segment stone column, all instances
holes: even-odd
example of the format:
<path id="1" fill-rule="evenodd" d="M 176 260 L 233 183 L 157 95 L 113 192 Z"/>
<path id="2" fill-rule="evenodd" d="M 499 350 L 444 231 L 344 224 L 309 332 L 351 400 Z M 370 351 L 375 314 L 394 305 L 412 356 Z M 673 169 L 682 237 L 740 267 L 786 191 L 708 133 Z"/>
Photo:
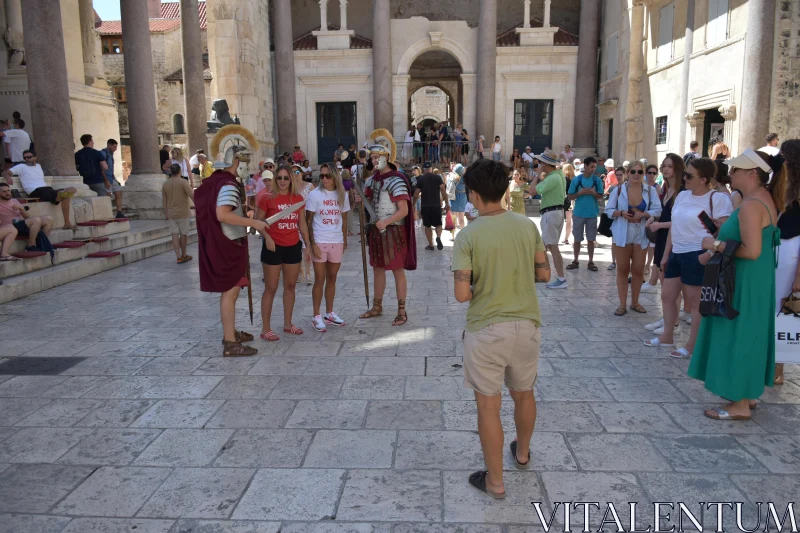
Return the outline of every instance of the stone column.
<path id="1" fill-rule="evenodd" d="M 52 9 L 51 0 L 25 0 L 22 4 L 22 15 L 24 27 L 24 44 L 28 59 L 27 66 L 28 88 L 34 139 L 37 149 L 37 158 L 47 176 L 53 176 L 55 188 L 63 188 L 68 185 L 76 187 L 94 196 L 78 175 L 75 164 L 71 109 L 61 13 L 60 9 Z"/>
<path id="2" fill-rule="evenodd" d="M 181 20 L 182 56 L 185 111 L 189 156 L 199 149 L 208 150 L 206 134 L 207 127 L 205 117 L 205 83 L 203 73 L 201 34 L 197 0 L 180 0 Z"/>
<path id="3" fill-rule="evenodd" d="M 321 31 L 328 31 L 327 10 L 327 6 L 328 0 L 319 0 L 320 12 L 321 27 Z"/>
<path id="4" fill-rule="evenodd" d="M 771 91 L 773 87 L 773 55 L 776 0 L 749 0 L 745 46 L 744 73 L 741 102 L 741 124 L 739 132 L 739 143 L 740 151 L 746 148 L 756 149 L 764 145 L 764 139 L 769 129 Z"/>
<path id="5" fill-rule="evenodd" d="M 347 0 L 340 0 L 340 28 L 343 32 L 347 30 Z"/>
<path id="6" fill-rule="evenodd" d="M 695 141 L 701 144 L 703 143 L 703 132 L 705 116 L 705 111 L 696 111 L 684 115 L 689 127 L 689 135 L 688 142 Z"/>
<path id="7" fill-rule="evenodd" d="M 530 14 L 531 0 L 524 0 L 524 11 L 523 28 L 530 28 Z"/>
<path id="8" fill-rule="evenodd" d="M 573 142 L 576 152 L 582 155 L 587 155 L 595 153 L 595 124 L 596 112 L 595 107 L 598 70 L 599 25 L 600 17 L 600 0 L 581 0 L 579 43 L 577 63 L 576 95 L 574 123 L 574 138 Z"/>
<path id="9" fill-rule="evenodd" d="M 405 75 L 396 75 L 392 77 L 393 101 L 393 109 L 395 112 L 393 119 L 393 127 L 391 131 L 397 143 L 401 143 L 413 119 L 408 116 L 408 87 L 411 76 Z M 411 152 L 410 147 L 399 145 L 398 150 L 404 157 L 408 157 Z"/>
<path id="10" fill-rule="evenodd" d="M 95 79 L 104 77 L 103 71 L 97 52 L 97 42 L 99 38 L 95 29 L 95 25 L 94 10 L 92 4 L 92 0 L 79 0 L 79 11 L 81 32 L 84 72 L 87 84 L 91 85 Z"/>
<path id="11" fill-rule="evenodd" d="M 462 92 L 461 96 L 463 113 L 462 122 L 464 127 L 468 131 L 471 141 L 471 152 L 474 152 L 479 135 L 476 131 L 476 84 L 477 78 L 476 74 L 465 74 L 460 74 L 462 85 Z"/>
<path id="12" fill-rule="evenodd" d="M 276 72 L 275 83 L 278 141 L 278 153 L 290 152 L 297 143 L 297 110 L 293 48 L 291 7 L 290 0 L 274 0 L 274 14 L 276 22 L 274 26 L 275 66 Z"/>
<path id="13" fill-rule="evenodd" d="M 695 15 L 695 0 L 687 0 L 687 18 L 684 43 L 684 53 L 681 74 L 680 111 L 680 116 L 686 116 L 688 112 L 690 63 L 693 46 L 693 39 Z M 680 124 L 679 130 L 678 153 L 685 153 L 688 149 L 688 144 L 686 141 L 686 132 L 687 128 L 685 124 Z"/>
<path id="14" fill-rule="evenodd" d="M 393 123 L 392 78 L 391 51 L 390 0 L 374 0 L 373 5 L 373 86 L 374 128 L 385 128 L 391 131 Z"/>
<path id="15" fill-rule="evenodd" d="M 546 27 L 550 27 L 551 0 L 544 0 L 544 14 L 543 27 L 548 28 Z"/>
<path id="16" fill-rule="evenodd" d="M 161 188 L 164 176 L 160 168 L 157 124 L 156 123 L 157 112 L 147 2 L 124 1 L 119 4 L 121 8 L 123 52 L 131 152 L 131 173 L 126 183 L 126 204 L 130 209 L 138 211 L 141 218 L 164 218 L 161 200 Z"/>
<path id="17" fill-rule="evenodd" d="M 20 68 L 25 60 L 25 48 L 23 40 L 23 19 L 21 3 L 22 0 L 6 0 L 6 24 L 5 37 L 9 50 L 8 69 Z"/>
<path id="18" fill-rule="evenodd" d="M 628 90 L 624 116 L 625 126 L 624 158 L 630 162 L 643 156 L 643 141 L 644 137 L 643 124 L 643 111 L 641 90 L 644 62 L 643 42 L 644 38 L 644 6 L 640 0 L 635 0 L 629 11 L 630 29 L 630 56 L 627 77 Z"/>
<path id="19" fill-rule="evenodd" d="M 497 0 L 479 0 L 478 56 L 477 63 L 480 67 L 477 76 L 477 96 L 476 100 L 477 114 L 477 131 L 473 132 L 472 138 L 477 139 L 479 135 L 484 135 L 490 146 L 495 134 L 495 105 L 496 81 L 496 50 L 497 28 Z"/>

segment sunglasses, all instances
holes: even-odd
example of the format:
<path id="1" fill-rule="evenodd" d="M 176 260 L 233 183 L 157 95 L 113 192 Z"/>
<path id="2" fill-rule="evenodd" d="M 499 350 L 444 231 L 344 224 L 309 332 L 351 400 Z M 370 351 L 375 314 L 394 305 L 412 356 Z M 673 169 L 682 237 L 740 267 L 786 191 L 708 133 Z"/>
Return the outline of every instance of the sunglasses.
<path id="1" fill-rule="evenodd" d="M 302 174 L 301 173 L 301 171 L 297 170 L 296 170 L 292 172 L 296 175 Z"/>
<path id="2" fill-rule="evenodd" d="M 686 172 L 684 172 L 684 176 L 683 174 L 684 180 L 689 180 L 693 179 L 693 177 L 690 173 Z"/>
<path id="3" fill-rule="evenodd" d="M 273 178 L 277 181 L 290 181 L 291 179 L 291 178 L 283 176 L 278 176 L 280 177 Z"/>
<path id="4" fill-rule="evenodd" d="M 631 170 L 628 172 L 632 175 L 640 175 L 644 174 L 644 171 L 640 170 Z"/>
<path id="5" fill-rule="evenodd" d="M 274 168 L 274 165 L 270 164 L 266 164 L 265 167 L 265 168 L 270 169 Z"/>
<path id="6" fill-rule="evenodd" d="M 33 156 L 23 156 L 23 160 L 26 160 L 33 159 Z"/>
<path id="7" fill-rule="evenodd" d="M 657 175 L 658 173 L 659 172 L 652 171 L 648 171 L 647 174 L 650 175 Z"/>
<path id="8" fill-rule="evenodd" d="M 320 177 L 322 179 L 332 179 L 332 176 L 329 174 L 321 174 Z"/>

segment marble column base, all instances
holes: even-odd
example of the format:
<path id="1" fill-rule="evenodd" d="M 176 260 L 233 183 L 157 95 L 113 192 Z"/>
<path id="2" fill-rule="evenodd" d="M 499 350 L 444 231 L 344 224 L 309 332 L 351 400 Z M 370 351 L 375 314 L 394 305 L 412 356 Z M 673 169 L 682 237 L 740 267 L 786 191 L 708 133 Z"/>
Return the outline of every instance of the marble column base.
<path id="1" fill-rule="evenodd" d="M 594 147 L 572 147 L 572 150 L 576 156 L 573 158 L 577 158 L 582 160 L 587 157 L 591 156 L 596 158 L 597 152 Z M 599 166 L 602 162 L 598 161 Z M 569 161 L 570 165 L 573 161 Z"/>
<path id="2" fill-rule="evenodd" d="M 84 184 L 80 175 L 76 176 L 46 176 L 45 180 L 49 185 L 55 189 L 64 189 L 70 187 L 74 187 L 77 191 L 74 196 L 77 197 L 97 197 L 96 193 L 91 190 L 88 185 Z"/>
<path id="3" fill-rule="evenodd" d="M 166 218 L 163 210 L 162 187 L 166 178 L 164 174 L 159 173 L 157 174 L 132 174 L 128 177 L 124 189 L 124 204 L 129 211 L 136 212 L 140 219 L 162 220 Z"/>

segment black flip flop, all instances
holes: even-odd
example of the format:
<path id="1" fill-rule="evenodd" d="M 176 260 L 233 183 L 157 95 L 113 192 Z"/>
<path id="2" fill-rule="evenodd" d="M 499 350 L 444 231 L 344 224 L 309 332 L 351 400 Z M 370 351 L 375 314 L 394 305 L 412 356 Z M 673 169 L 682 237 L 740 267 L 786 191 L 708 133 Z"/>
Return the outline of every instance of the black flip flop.
<path id="1" fill-rule="evenodd" d="M 442 250 L 443 249 L 443 245 L 440 238 L 438 237 L 436 238 L 437 248 L 438 250 Z"/>
<path id="2" fill-rule="evenodd" d="M 522 463 L 518 461 L 517 456 L 517 445 L 519 441 L 515 440 L 510 443 L 510 448 L 514 462 L 516 468 L 522 470 L 528 470 L 530 466 L 530 451 L 529 454 L 529 458 L 526 463 Z"/>
<path id="3" fill-rule="evenodd" d="M 471 474 L 468 479 L 469 484 L 478 490 L 490 496 L 495 499 L 505 499 L 506 495 L 505 493 L 496 493 L 492 491 L 487 487 L 486 480 L 489 471 L 478 471 Z"/>
<path id="4" fill-rule="evenodd" d="M 434 247 L 432 245 L 429 245 L 424 248 L 427 250 L 432 250 L 430 251 L 434 250 Z"/>

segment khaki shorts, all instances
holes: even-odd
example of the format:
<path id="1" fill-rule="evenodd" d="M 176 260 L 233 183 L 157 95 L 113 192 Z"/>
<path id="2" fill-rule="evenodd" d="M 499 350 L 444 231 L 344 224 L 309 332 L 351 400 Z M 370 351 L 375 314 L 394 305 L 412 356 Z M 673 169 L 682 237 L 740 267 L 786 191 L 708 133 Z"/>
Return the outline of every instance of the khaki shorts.
<path id="1" fill-rule="evenodd" d="M 501 395 L 504 382 L 510 390 L 520 392 L 533 390 L 538 371 L 541 337 L 540 328 L 530 320 L 515 321 L 494 323 L 474 333 L 464 332 L 464 383 L 466 387 L 487 396 Z"/>
<path id="2" fill-rule="evenodd" d="M 184 218 L 182 219 L 170 219 L 168 220 L 171 233 L 172 234 L 188 235 L 190 228 L 190 218 Z"/>
<path id="3" fill-rule="evenodd" d="M 543 243 L 547 246 L 550 245 L 559 245 L 561 234 L 563 230 L 565 219 L 564 209 L 555 209 L 557 210 L 548 211 L 541 215 L 541 234 Z"/>

